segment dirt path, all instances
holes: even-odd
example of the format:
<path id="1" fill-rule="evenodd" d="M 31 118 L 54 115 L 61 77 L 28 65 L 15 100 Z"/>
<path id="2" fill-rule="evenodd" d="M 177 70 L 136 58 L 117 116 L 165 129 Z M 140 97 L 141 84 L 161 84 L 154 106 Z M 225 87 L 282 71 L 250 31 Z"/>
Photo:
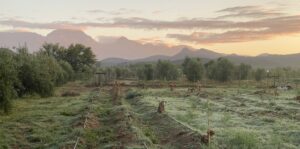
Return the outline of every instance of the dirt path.
<path id="1" fill-rule="evenodd" d="M 128 105 L 128 107 L 133 113 L 137 120 L 137 124 L 145 134 L 152 142 L 152 144 L 160 148 L 188 149 L 193 149 L 193 148 L 197 149 L 201 148 L 201 139 L 202 135 L 198 132 L 191 129 L 177 121 L 165 113 L 161 114 L 157 113 L 157 107 L 144 103 L 137 98 L 132 99 L 124 100 L 124 104 Z"/>
<path id="2" fill-rule="evenodd" d="M 111 94 L 111 87 L 103 88 L 99 91 L 99 96 L 93 97 L 93 105 L 91 108 L 86 124 L 86 128 L 84 129 L 77 148 L 99 148 L 118 149 L 129 148 L 152 149 L 194 149 L 192 148 L 199 149 L 201 146 L 201 134 L 189 128 L 173 119 L 166 114 L 160 114 L 156 112 L 156 107 L 143 103 L 137 99 L 125 100 L 124 98 L 120 98 L 120 102 L 116 103 Z"/>

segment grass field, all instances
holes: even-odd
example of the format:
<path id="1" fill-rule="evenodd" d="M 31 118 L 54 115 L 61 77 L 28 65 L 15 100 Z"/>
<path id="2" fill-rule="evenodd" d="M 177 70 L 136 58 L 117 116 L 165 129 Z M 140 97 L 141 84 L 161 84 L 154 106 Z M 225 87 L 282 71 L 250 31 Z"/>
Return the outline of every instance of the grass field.
<path id="1" fill-rule="evenodd" d="M 207 118 L 208 106 L 209 104 L 210 126 L 216 133 L 216 136 L 213 142 L 216 148 L 240 148 L 244 147 L 255 148 L 300 148 L 300 103 L 294 99 L 296 92 L 294 91 L 282 91 L 279 96 L 274 96 L 271 94 L 258 95 L 253 93 L 258 89 L 252 88 L 240 89 L 239 95 L 236 88 L 205 88 L 200 95 L 192 94 L 188 93 L 186 88 L 179 88 L 172 92 L 168 89 L 147 89 L 140 92 L 144 95 L 140 102 L 147 103 L 156 107 L 161 100 L 167 101 L 166 110 L 167 114 L 189 127 L 200 132 L 205 132 L 208 128 Z"/>
<path id="2" fill-rule="evenodd" d="M 56 96 L 49 98 L 41 98 L 33 96 L 15 100 L 15 106 L 10 115 L 0 115 L 0 148 L 67 148 L 74 148 L 77 141 L 77 148 L 175 148 L 179 149 L 186 148 L 209 148 L 209 147 L 201 142 L 201 138 L 206 132 L 208 128 L 208 115 L 209 113 L 210 128 L 216 133 L 212 140 L 210 148 L 287 148 L 295 149 L 300 147 L 300 103 L 294 99 L 297 91 L 293 90 L 279 92 L 279 96 L 274 96 L 271 92 L 260 95 L 254 93 L 259 89 L 252 87 L 239 88 L 239 94 L 236 87 L 229 87 L 219 86 L 202 89 L 200 93 L 189 93 L 186 88 L 175 88 L 174 92 L 167 88 L 155 88 L 141 89 L 134 87 L 121 87 L 122 97 L 118 103 L 113 102 L 110 87 L 97 88 L 93 87 L 87 88 L 82 82 L 73 82 L 59 88 L 56 92 Z M 166 101 L 166 112 L 162 114 L 157 113 L 157 107 L 160 101 Z M 60 95 L 67 91 L 73 91 L 81 95 L 73 97 L 64 97 Z"/>

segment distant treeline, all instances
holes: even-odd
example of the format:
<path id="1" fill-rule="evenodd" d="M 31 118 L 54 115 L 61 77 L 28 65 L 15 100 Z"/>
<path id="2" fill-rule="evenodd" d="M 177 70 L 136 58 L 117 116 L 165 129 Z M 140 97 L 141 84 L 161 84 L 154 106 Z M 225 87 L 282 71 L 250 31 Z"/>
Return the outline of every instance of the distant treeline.
<path id="1" fill-rule="evenodd" d="M 80 44 L 73 44 L 66 48 L 57 44 L 45 43 L 39 51 L 31 54 L 26 47 L 17 48 L 13 50 L 6 48 L 0 48 L 0 114 L 2 110 L 5 113 L 9 112 L 12 106 L 12 98 L 22 97 L 26 95 L 37 94 L 43 97 L 48 97 L 53 95 L 55 86 L 58 86 L 72 80 L 85 78 L 93 74 L 94 71 L 95 57 L 90 48 Z"/>
<path id="2" fill-rule="evenodd" d="M 154 63 L 138 64 L 134 64 L 127 66 L 119 66 L 112 67 L 102 68 L 108 75 L 114 78 L 120 79 L 125 78 L 137 78 L 140 80 L 164 80 L 168 81 L 172 80 L 176 80 L 180 78 L 186 78 L 187 81 L 193 82 L 200 81 L 204 79 L 217 81 L 221 82 L 225 82 L 235 80 L 253 80 L 260 81 L 268 77 L 277 76 L 283 79 L 291 78 L 295 79 L 300 77 L 300 70 L 296 70 L 291 68 L 274 68 L 269 70 L 261 68 L 257 68 L 255 69 L 250 65 L 242 63 L 238 65 L 234 65 L 232 62 L 225 58 L 220 58 L 216 60 L 212 60 L 206 63 L 203 63 L 200 58 L 194 58 L 186 57 L 181 65 L 177 65 L 169 61 L 162 61 L 160 60 Z"/>

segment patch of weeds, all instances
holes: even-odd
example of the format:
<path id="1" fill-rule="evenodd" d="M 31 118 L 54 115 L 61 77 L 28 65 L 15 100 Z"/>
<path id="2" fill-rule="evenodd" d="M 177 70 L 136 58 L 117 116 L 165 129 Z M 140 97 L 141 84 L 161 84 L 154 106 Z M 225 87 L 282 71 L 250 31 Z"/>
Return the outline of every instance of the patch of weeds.
<path id="1" fill-rule="evenodd" d="M 153 132 L 150 128 L 147 127 L 143 129 L 145 136 L 149 138 L 152 142 L 153 144 L 157 144 L 158 143 L 158 139 L 157 138 Z"/>
<path id="2" fill-rule="evenodd" d="M 228 134 L 226 140 L 225 138 L 225 142 L 226 148 L 235 149 L 255 149 L 260 147 L 260 143 L 259 140 L 255 134 L 251 132 L 245 131 L 236 131 L 234 132 L 230 132 L 230 134 Z"/>
<path id="3" fill-rule="evenodd" d="M 231 116 L 230 114 L 226 112 L 226 114 L 225 112 L 221 120 L 223 124 L 228 124 L 229 120 L 230 122 Z"/>
<path id="4" fill-rule="evenodd" d="M 125 99 L 133 99 L 137 97 L 141 97 L 143 95 L 139 92 L 134 90 L 129 90 L 131 91 L 128 91 L 125 97 Z"/>
<path id="5" fill-rule="evenodd" d="M 272 117 L 265 117 L 262 119 L 264 122 L 273 123 L 275 122 L 275 119 Z"/>
<path id="6" fill-rule="evenodd" d="M 283 142 L 284 143 L 280 137 L 273 135 L 272 135 L 270 140 L 268 144 L 267 144 L 265 148 L 273 148 L 277 149 L 284 148 L 283 146 Z"/>
<path id="7" fill-rule="evenodd" d="M 87 147 L 88 148 L 95 148 L 98 144 L 98 140 L 100 139 L 99 130 L 90 129 L 86 129 L 88 130 L 85 130 L 84 134 L 83 137 L 84 135 L 85 144 Z"/>
<path id="8" fill-rule="evenodd" d="M 116 140 L 116 136 L 115 136 L 112 128 L 104 128 L 98 131 L 98 136 L 100 136 L 98 140 L 100 143 L 107 143 L 112 142 Z"/>
<path id="9" fill-rule="evenodd" d="M 75 110 L 71 110 L 67 109 L 69 110 L 65 110 L 59 113 L 62 115 L 67 116 L 74 116 L 78 114 Z"/>

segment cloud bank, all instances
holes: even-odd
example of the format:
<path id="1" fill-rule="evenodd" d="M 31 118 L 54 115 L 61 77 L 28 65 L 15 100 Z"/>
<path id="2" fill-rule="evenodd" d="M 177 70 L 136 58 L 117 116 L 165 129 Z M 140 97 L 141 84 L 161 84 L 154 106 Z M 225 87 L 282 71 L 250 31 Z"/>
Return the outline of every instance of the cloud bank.
<path id="1" fill-rule="evenodd" d="M 278 36 L 300 33 L 300 15 L 290 15 L 280 12 L 280 10 L 272 9 L 268 9 L 258 6 L 239 6 L 235 7 L 225 8 L 216 12 L 221 15 L 215 18 L 195 18 L 175 20 L 171 21 L 150 19 L 138 17 L 130 17 L 126 18 L 122 17 L 117 17 L 113 18 L 108 21 L 90 22 L 85 22 L 77 23 L 64 21 L 60 22 L 41 23 L 37 22 L 30 22 L 22 20 L 11 19 L 7 20 L 0 20 L 0 25 L 8 26 L 16 28 L 43 29 L 73 29 L 84 30 L 88 28 L 121 28 L 144 29 L 151 29 L 164 30 L 169 29 L 192 30 L 202 30 L 200 31 L 193 31 L 189 34 L 180 34 L 172 32 L 168 33 L 165 37 L 176 39 L 180 41 L 190 42 L 204 44 L 220 43 L 239 42 L 244 42 L 248 41 L 269 39 Z M 89 13 L 109 13 L 113 15 L 118 15 L 124 13 L 136 13 L 135 10 L 119 9 L 119 11 L 111 12 L 100 10 L 90 10 Z M 234 21 L 227 18 L 248 18 L 247 21 L 236 19 Z"/>

